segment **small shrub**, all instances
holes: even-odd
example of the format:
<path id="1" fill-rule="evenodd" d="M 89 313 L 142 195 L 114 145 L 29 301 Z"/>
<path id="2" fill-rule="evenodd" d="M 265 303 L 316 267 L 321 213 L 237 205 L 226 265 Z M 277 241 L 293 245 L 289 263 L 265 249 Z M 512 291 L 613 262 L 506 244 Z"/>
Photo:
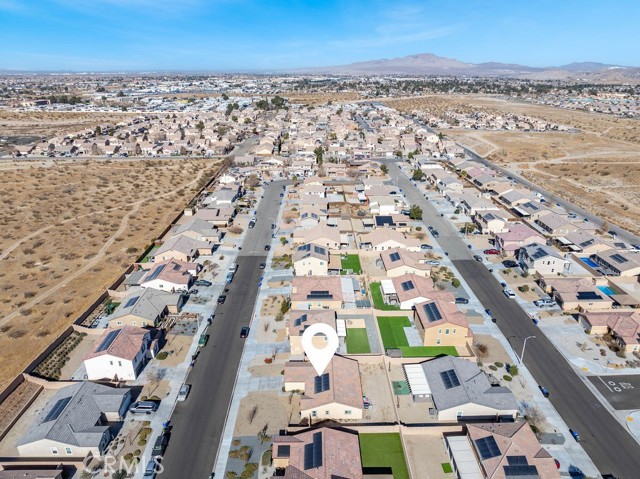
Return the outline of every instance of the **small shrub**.
<path id="1" fill-rule="evenodd" d="M 502 362 L 495 362 L 494 364 L 497 368 L 501 368 L 505 366 L 504 365 Z"/>
<path id="2" fill-rule="evenodd" d="M 512 381 L 512 377 L 508 375 L 504 375 L 503 378 L 504 380 L 509 382 Z"/>
<path id="3" fill-rule="evenodd" d="M 168 356 L 168 352 L 164 351 L 162 351 L 156 355 L 156 358 L 159 360 L 165 360 Z"/>
<path id="4" fill-rule="evenodd" d="M 489 365 L 488 367 L 493 371 L 497 371 L 498 368 L 497 367 L 493 365 Z"/>

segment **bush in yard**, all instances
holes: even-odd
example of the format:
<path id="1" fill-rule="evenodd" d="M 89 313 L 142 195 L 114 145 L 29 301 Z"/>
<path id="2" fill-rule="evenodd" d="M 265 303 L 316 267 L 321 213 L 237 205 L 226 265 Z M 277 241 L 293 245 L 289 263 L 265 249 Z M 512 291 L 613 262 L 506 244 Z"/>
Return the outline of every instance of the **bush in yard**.
<path id="1" fill-rule="evenodd" d="M 521 285 L 523 286 L 519 286 L 518 289 L 520 292 L 524 293 L 528 292 L 530 288 L 529 287 L 528 285 Z"/>
<path id="2" fill-rule="evenodd" d="M 505 365 L 501 362 L 495 362 L 494 365 L 499 368 L 505 367 L 503 366 Z"/>
<path id="3" fill-rule="evenodd" d="M 452 286 L 455 288 L 459 288 L 461 284 L 459 279 L 455 278 L 453 278 L 451 282 Z"/>
<path id="4" fill-rule="evenodd" d="M 491 369 L 493 371 L 497 371 L 498 368 L 497 367 L 493 365 L 489 365 L 489 369 Z"/>
<path id="5" fill-rule="evenodd" d="M 508 382 L 512 381 L 512 377 L 508 375 L 504 375 L 503 378 L 506 381 L 510 381 Z"/>
<path id="6" fill-rule="evenodd" d="M 510 375 L 514 377 L 518 375 L 519 371 L 518 372 L 518 367 L 515 365 L 511 365 L 509 369 L 509 371 Z"/>
<path id="7" fill-rule="evenodd" d="M 164 360 L 168 357 L 168 353 L 169 352 L 163 351 L 159 353 L 158 353 L 156 357 L 159 360 Z"/>

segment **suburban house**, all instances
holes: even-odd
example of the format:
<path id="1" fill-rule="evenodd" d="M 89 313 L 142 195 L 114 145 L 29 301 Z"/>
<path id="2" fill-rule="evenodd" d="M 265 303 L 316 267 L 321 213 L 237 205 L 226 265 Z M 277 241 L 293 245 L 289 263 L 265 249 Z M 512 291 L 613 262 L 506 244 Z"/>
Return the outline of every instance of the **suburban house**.
<path id="1" fill-rule="evenodd" d="M 302 359 L 304 355 L 304 350 L 302 346 L 301 339 L 305 329 L 311 325 L 317 323 L 327 324 L 337 330 L 336 321 L 336 315 L 335 311 L 327 310 L 306 310 L 300 311 L 294 310 L 290 310 L 286 328 L 286 332 L 289 339 L 292 359 L 293 357 Z"/>
<path id="2" fill-rule="evenodd" d="M 206 221 L 212 225 L 218 227 L 226 227 L 231 224 L 236 212 L 234 206 L 223 206 L 219 207 L 213 207 L 201 208 L 193 215 L 193 219 Z"/>
<path id="3" fill-rule="evenodd" d="M 185 301 L 185 297 L 180 293 L 171 293 L 150 288 L 129 290 L 129 294 L 115 310 L 109 319 L 109 327 L 114 328 L 126 325 L 132 326 L 151 327 L 157 327 L 161 321 L 168 313 L 178 313 Z"/>
<path id="4" fill-rule="evenodd" d="M 407 274 L 415 274 L 421 276 L 429 277 L 432 266 L 428 264 L 428 260 L 424 253 L 420 253 L 406 250 L 401 248 L 393 248 L 380 253 L 381 260 L 386 272 L 387 277 L 391 278 Z"/>
<path id="5" fill-rule="evenodd" d="M 167 240 L 157 249 L 153 253 L 152 262 L 164 261 L 173 258 L 186 262 L 191 262 L 196 259 L 201 255 L 211 255 L 215 248 L 214 243 L 207 241 L 201 241 L 193 239 L 187 236 L 176 236 Z"/>
<path id="6" fill-rule="evenodd" d="M 508 220 L 500 215 L 498 212 L 492 211 L 483 211 L 476 213 L 473 219 L 482 234 L 493 234 L 508 232 Z"/>
<path id="7" fill-rule="evenodd" d="M 158 346 L 157 342 L 152 341 L 152 334 L 150 330 L 132 326 L 125 326 L 118 329 L 106 330 L 90 352 L 85 356 L 84 363 L 88 380 L 107 380 L 120 381 L 135 380 L 148 360 L 155 356 Z"/>
<path id="8" fill-rule="evenodd" d="M 307 229 L 300 229 L 295 231 L 293 239 L 294 244 L 302 244 L 313 243 L 331 249 L 340 249 L 340 233 L 338 228 L 333 228 L 323 224 L 318 224 L 320 225 Z"/>
<path id="9" fill-rule="evenodd" d="M 168 236 L 172 238 L 180 236 L 185 236 L 198 241 L 214 243 L 216 244 L 220 243 L 220 232 L 213 224 L 203 219 L 194 218 L 186 222 L 177 225 L 169 232 Z"/>
<path id="10" fill-rule="evenodd" d="M 514 256 L 518 249 L 528 244 L 535 243 L 545 244 L 546 240 L 542 235 L 523 223 L 517 223 L 513 224 L 510 224 L 508 231 L 495 234 L 495 246 L 504 256 Z"/>
<path id="11" fill-rule="evenodd" d="M 374 251 L 384 251 L 395 248 L 402 248 L 410 251 L 419 252 L 421 249 L 421 243 L 419 240 L 399 231 L 391 229 L 381 228 L 367 233 L 359 235 L 360 247 L 364 249 L 370 249 Z"/>
<path id="12" fill-rule="evenodd" d="M 511 420 L 516 418 L 518 414 L 518 404 L 510 389 L 502 386 L 492 386 L 487 376 L 474 362 L 456 357 L 448 356 L 444 356 L 417 364 L 405 364 L 404 368 L 414 400 L 421 401 L 431 400 L 436 411 L 438 420 L 442 421 L 504 419 Z"/>
<path id="13" fill-rule="evenodd" d="M 192 286 L 195 275 L 200 268 L 199 263 L 191 263 L 172 258 L 168 260 L 157 263 L 147 263 L 153 267 L 148 270 L 141 270 L 142 275 L 138 281 L 139 285 L 144 288 L 151 288 L 163 291 L 171 292 L 187 290 Z"/>
<path id="14" fill-rule="evenodd" d="M 293 257 L 294 274 L 298 276 L 323 276 L 328 274 L 329 260 L 329 254 L 327 248 L 313 243 L 308 243 L 297 247 L 294 252 Z"/>
<path id="15" fill-rule="evenodd" d="M 596 253 L 590 256 L 590 259 L 605 269 L 604 273 L 616 276 L 636 276 L 640 275 L 640 253 L 636 252 L 631 252 L 619 251 L 615 249 L 607 249 Z"/>
<path id="16" fill-rule="evenodd" d="M 122 422 L 131 400 L 131 394 L 129 388 L 114 388 L 88 381 L 82 381 L 59 389 L 35 417 L 28 430 L 17 442 L 19 456 L 38 457 L 59 457 L 61 461 L 65 457 L 85 458 L 88 454 L 99 456 L 106 452 L 107 448 L 113 437 L 111 423 Z"/>
<path id="17" fill-rule="evenodd" d="M 545 275 L 558 274 L 563 272 L 569 267 L 570 262 L 560 255 L 552 248 L 544 244 L 532 243 L 519 249 L 517 257 L 522 270 L 530 274 L 536 274 Z"/>
<path id="18" fill-rule="evenodd" d="M 466 435 L 455 433 L 444 433 L 446 448 L 452 467 L 458 478 L 492 479 L 528 478 L 535 479 L 559 479 L 561 476 L 555 461 L 549 452 L 541 446 L 535 434 L 526 421 L 491 423 L 466 424 Z"/>
<path id="19" fill-rule="evenodd" d="M 424 346 L 450 346 L 464 348 L 469 348 L 473 339 L 473 335 L 465 315 L 453 302 L 440 299 L 436 299 L 416 304 L 414 312 L 414 323 L 423 340 Z"/>
<path id="20" fill-rule="evenodd" d="M 569 277 L 543 277 L 539 281 L 540 285 L 547 294 L 550 294 L 564 311 L 576 310 L 583 311 L 606 310 L 612 309 L 613 304 L 613 300 L 596 286 L 591 278 Z"/>
<path id="21" fill-rule="evenodd" d="M 580 230 L 573 233 L 568 234 L 563 237 L 556 238 L 556 240 L 563 246 L 572 251 L 589 255 L 597 253 L 601 251 L 607 250 L 612 248 L 612 244 L 605 240 L 588 232 Z"/>
<path id="22" fill-rule="evenodd" d="M 539 226 L 550 236 L 563 236 L 581 229 L 576 224 L 572 223 L 567 216 L 557 214 L 549 211 L 548 213 L 540 216 L 534 222 Z"/>
<path id="23" fill-rule="evenodd" d="M 629 353 L 640 351 L 640 311 L 636 310 L 618 310 L 595 312 L 583 312 L 579 314 L 579 319 L 580 323 L 588 334 L 595 335 L 605 335 L 609 332 L 622 351 Z"/>
<path id="24" fill-rule="evenodd" d="M 386 302 L 390 304 L 398 304 L 401 309 L 409 310 L 416 304 L 436 298 L 444 298 L 452 295 L 443 291 L 438 290 L 434 287 L 432 278 L 411 274 L 403 275 L 381 281 L 381 288 L 383 296 Z"/>
<path id="25" fill-rule="evenodd" d="M 362 419 L 364 406 L 358 361 L 335 354 L 323 373 L 319 376 L 310 362 L 304 361 L 287 362 L 284 369 L 284 391 L 298 391 L 302 393 L 300 401 L 300 419 L 308 418 L 311 423 L 327 419 L 338 420 L 353 420 Z"/>
<path id="26" fill-rule="evenodd" d="M 346 431 L 342 428 L 338 429 L 323 427 L 273 437 L 272 454 L 273 465 L 276 469 L 276 476 L 285 479 L 332 479 L 336 478 L 363 479 L 363 475 L 358 432 Z"/>
<path id="27" fill-rule="evenodd" d="M 343 292 L 342 277 L 332 276 L 317 277 L 313 276 L 297 276 L 292 279 L 291 286 L 292 284 L 291 305 L 292 309 L 341 309 L 345 300 Z"/>

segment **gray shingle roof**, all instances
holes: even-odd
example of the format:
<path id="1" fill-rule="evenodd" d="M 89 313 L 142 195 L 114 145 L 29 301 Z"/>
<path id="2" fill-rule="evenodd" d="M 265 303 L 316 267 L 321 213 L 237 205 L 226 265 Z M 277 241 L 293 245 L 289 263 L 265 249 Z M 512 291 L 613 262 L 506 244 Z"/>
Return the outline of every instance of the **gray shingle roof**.
<path id="1" fill-rule="evenodd" d="M 17 442 L 17 446 L 24 445 L 45 439 L 81 447 L 97 447 L 109 426 L 103 419 L 103 413 L 118 413 L 124 402 L 128 400 L 129 388 L 114 388 L 86 381 L 60 389 L 37 415 L 28 430 Z M 50 419 L 52 411 L 60 401 L 68 398 L 68 402 L 56 418 Z"/>

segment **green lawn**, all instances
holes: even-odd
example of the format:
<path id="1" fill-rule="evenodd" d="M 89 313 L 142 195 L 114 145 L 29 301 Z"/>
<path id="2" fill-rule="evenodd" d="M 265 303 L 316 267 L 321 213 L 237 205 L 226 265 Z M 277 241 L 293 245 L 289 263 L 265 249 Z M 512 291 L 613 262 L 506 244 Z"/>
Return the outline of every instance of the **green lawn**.
<path id="1" fill-rule="evenodd" d="M 406 464 L 402 445 L 400 437 L 398 433 L 372 433 L 372 434 L 359 434 L 362 463 L 363 467 L 391 467 L 394 479 L 409 479 L 408 469 Z"/>
<path id="2" fill-rule="evenodd" d="M 341 270 L 342 268 L 341 274 L 346 274 L 346 270 L 351 270 L 355 274 L 361 274 L 362 268 L 361 270 L 361 265 L 359 257 L 357 254 L 349 254 L 341 257 Z"/>
<path id="3" fill-rule="evenodd" d="M 452 473 L 453 471 L 452 467 L 450 463 L 442 463 L 441 466 L 443 470 L 444 473 Z"/>
<path id="4" fill-rule="evenodd" d="M 383 343 L 385 349 L 391 349 L 409 346 L 403 328 L 411 325 L 409 318 L 405 316 L 392 317 L 380 316 L 377 319 Z"/>
<path id="5" fill-rule="evenodd" d="M 153 257 L 154 252 L 161 246 L 159 245 L 155 245 L 146 255 L 140 262 L 141 263 L 147 263 L 149 260 L 152 255 Z"/>
<path id="6" fill-rule="evenodd" d="M 366 328 L 348 328 L 347 331 L 346 343 L 347 347 L 347 352 L 350 354 L 363 354 L 371 352 L 367 334 Z"/>
<path id="7" fill-rule="evenodd" d="M 374 304 L 375 309 L 391 311 L 389 310 L 400 310 L 400 307 L 396 305 L 389 305 L 384 303 L 380 283 L 375 282 L 370 284 L 371 294 Z"/>
<path id="8" fill-rule="evenodd" d="M 441 355 L 458 356 L 456 348 L 451 346 L 420 346 L 412 347 L 406 346 L 408 347 L 400 347 L 403 357 L 435 357 Z"/>

